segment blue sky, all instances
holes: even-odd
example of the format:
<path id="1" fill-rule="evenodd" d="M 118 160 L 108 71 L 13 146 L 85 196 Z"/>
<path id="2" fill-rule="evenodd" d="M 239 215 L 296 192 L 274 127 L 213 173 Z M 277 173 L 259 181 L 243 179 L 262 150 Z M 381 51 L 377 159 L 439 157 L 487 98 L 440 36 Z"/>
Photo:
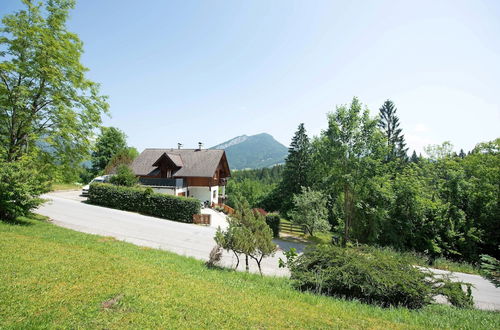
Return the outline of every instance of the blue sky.
<path id="1" fill-rule="evenodd" d="M 424 145 L 450 140 L 457 148 L 471 149 L 476 143 L 500 137 L 500 1 L 170 1 L 80 0 L 71 15 L 68 28 L 79 35 L 85 45 L 84 64 L 90 68 L 89 77 L 102 84 L 102 93 L 110 97 L 112 117 L 105 119 L 105 125 L 118 127 L 127 133 L 129 144 L 141 149 L 148 147 L 172 147 L 181 142 L 187 147 L 195 147 L 200 140 L 209 147 L 241 134 L 269 133 L 287 146 L 299 122 L 304 122 L 309 133 L 316 136 L 326 126 L 326 113 L 357 96 L 375 115 L 383 101 L 389 98 L 395 101 L 409 147 L 421 151 Z M 19 0 L 1 0 L 0 16 L 20 8 Z"/>

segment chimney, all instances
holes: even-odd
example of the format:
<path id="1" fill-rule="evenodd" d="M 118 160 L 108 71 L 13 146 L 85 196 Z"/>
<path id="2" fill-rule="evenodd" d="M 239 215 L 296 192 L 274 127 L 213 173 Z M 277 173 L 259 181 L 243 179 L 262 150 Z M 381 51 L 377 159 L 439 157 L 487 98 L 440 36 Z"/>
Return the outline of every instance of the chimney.
<path id="1" fill-rule="evenodd" d="M 199 150 L 202 150 L 203 144 L 202 142 L 198 142 L 199 148 Z"/>
<path id="2" fill-rule="evenodd" d="M 176 144 L 178 145 L 178 149 L 181 149 L 182 148 L 182 144 L 180 143 Z"/>

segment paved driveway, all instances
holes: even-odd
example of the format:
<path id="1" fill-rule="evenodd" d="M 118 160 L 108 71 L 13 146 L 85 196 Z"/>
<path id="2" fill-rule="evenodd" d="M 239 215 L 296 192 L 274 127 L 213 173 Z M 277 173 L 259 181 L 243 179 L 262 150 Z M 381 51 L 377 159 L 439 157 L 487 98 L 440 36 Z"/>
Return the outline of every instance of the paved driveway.
<path id="1" fill-rule="evenodd" d="M 55 224 L 82 232 L 114 237 L 121 240 L 143 246 L 167 250 L 181 255 L 188 256 L 207 261 L 209 253 L 216 243 L 213 239 L 217 227 L 212 227 L 176 222 L 143 215 L 136 213 L 107 208 L 84 203 L 86 198 L 79 196 L 80 191 L 65 191 L 63 192 L 53 192 L 42 197 L 51 200 L 39 208 L 37 212 L 51 218 Z M 288 275 L 288 270 L 278 268 L 278 258 L 283 257 L 282 251 L 278 251 L 275 256 L 264 259 L 262 263 L 263 273 L 267 275 L 284 276 Z M 233 254 L 224 252 L 222 265 L 233 268 L 237 261 Z M 294 246 L 299 250 L 303 249 L 303 245 L 276 240 L 277 245 L 286 249 Z M 250 271 L 259 272 L 254 261 L 250 261 Z M 217 218 L 214 223 L 223 225 L 223 219 L 220 214 L 216 214 Z M 238 270 L 244 270 L 244 265 L 241 261 Z M 207 210 L 203 212 L 211 212 Z"/>
<path id="2" fill-rule="evenodd" d="M 38 209 L 38 213 L 49 216 L 55 224 L 82 232 L 114 237 L 118 239 L 138 245 L 167 250 L 181 255 L 193 257 L 202 260 L 208 260 L 208 254 L 215 244 L 214 237 L 216 228 L 212 227 L 181 223 L 128 212 L 91 205 L 84 203 L 86 198 L 79 196 L 80 191 L 66 191 L 64 192 L 53 192 L 43 197 L 51 200 Z M 453 273 L 455 279 L 474 284 L 473 293 L 476 306 L 483 309 L 493 309 L 500 310 L 500 288 L 495 288 L 491 283 L 476 275 Z M 264 259 L 262 263 L 264 275 L 285 276 L 289 275 L 288 270 L 278 268 L 278 258 L 283 258 L 282 250 L 287 250 L 292 247 L 296 248 L 299 252 L 303 252 L 304 244 L 275 240 L 280 249 L 275 256 Z M 227 267 L 234 267 L 236 260 L 232 253 L 224 253 L 223 260 L 223 265 Z M 214 223 L 223 225 L 224 219 L 218 212 L 217 219 Z M 250 261 L 251 272 L 258 272 L 254 261 Z M 238 270 L 244 270 L 244 265 L 241 261 Z M 444 273 L 444 271 L 432 270 L 437 273 Z M 204 210 L 208 213 L 215 212 L 210 210 Z"/>

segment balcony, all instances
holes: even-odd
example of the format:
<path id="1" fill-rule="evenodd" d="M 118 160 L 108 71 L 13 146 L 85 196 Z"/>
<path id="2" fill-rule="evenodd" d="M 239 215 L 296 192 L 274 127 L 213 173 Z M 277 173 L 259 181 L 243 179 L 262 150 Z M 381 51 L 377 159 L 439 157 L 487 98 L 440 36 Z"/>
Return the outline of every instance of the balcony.
<path id="1" fill-rule="evenodd" d="M 185 187 L 185 183 L 183 179 L 175 178 L 139 178 L 139 183 L 142 185 L 148 186 L 163 187 L 173 187 L 180 188 Z"/>

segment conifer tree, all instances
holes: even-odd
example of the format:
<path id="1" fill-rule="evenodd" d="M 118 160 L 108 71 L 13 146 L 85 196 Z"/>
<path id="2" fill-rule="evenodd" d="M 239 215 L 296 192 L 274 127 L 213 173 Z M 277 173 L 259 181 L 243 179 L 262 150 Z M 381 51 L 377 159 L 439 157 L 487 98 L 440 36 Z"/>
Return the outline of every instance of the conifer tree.
<path id="1" fill-rule="evenodd" d="M 303 187 L 310 187 L 311 156 L 311 148 L 310 141 L 308 137 L 303 123 L 301 123 L 292 140 L 288 153 L 283 173 L 283 178 L 279 188 L 282 199 L 280 211 L 285 214 L 293 208 L 292 196 L 301 192 Z"/>
<path id="2" fill-rule="evenodd" d="M 396 114 L 397 109 L 394 104 L 391 100 L 386 100 L 382 106 L 379 110 L 379 122 L 378 126 L 382 129 L 385 135 L 387 140 L 388 150 L 387 161 L 393 161 L 397 159 L 405 161 L 408 159 L 407 154 L 408 149 L 405 142 L 404 135 L 402 134 L 402 130 L 399 126 L 399 119 Z"/>
<path id="3" fill-rule="evenodd" d="M 417 155 L 415 150 L 414 150 L 411 156 L 410 161 L 413 163 L 418 163 L 419 159 L 419 157 Z"/>

